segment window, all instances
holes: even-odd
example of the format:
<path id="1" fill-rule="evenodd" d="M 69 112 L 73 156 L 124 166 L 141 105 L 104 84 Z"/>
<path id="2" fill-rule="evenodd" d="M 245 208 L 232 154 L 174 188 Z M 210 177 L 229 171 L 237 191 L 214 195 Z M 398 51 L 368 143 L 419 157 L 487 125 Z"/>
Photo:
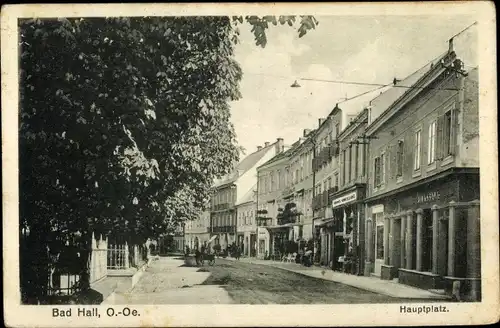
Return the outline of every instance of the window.
<path id="1" fill-rule="evenodd" d="M 445 156 L 453 154 L 453 144 L 452 140 L 453 138 L 452 133 L 453 129 L 452 124 L 452 112 L 451 110 L 447 112 L 446 112 L 444 116 L 444 132 L 443 130 L 444 135 L 443 146 L 444 154 Z"/>
<path id="2" fill-rule="evenodd" d="M 382 186 L 385 182 L 385 155 L 383 152 L 380 157 L 380 182 Z"/>
<path id="3" fill-rule="evenodd" d="M 430 164 L 436 161 L 436 121 L 432 121 L 429 126 L 428 145 L 428 163 Z"/>
<path id="4" fill-rule="evenodd" d="M 335 178 L 334 185 L 336 187 L 340 186 L 339 185 L 339 174 L 337 173 L 335 173 L 334 178 Z"/>
<path id="5" fill-rule="evenodd" d="M 323 191 L 327 191 L 328 189 L 327 188 L 328 184 L 327 186 L 327 181 L 324 181 L 323 186 Z"/>
<path id="6" fill-rule="evenodd" d="M 352 177 L 351 175 L 352 171 L 351 162 L 352 164 L 352 145 L 350 145 L 348 149 L 349 150 L 348 163 L 347 162 L 348 171 L 347 175 L 348 181 L 351 181 Z"/>
<path id="7" fill-rule="evenodd" d="M 374 187 L 376 188 L 380 186 L 381 182 L 381 170 L 380 157 L 376 157 L 374 160 Z"/>
<path id="8" fill-rule="evenodd" d="M 403 169 L 404 149 L 404 142 L 403 140 L 399 140 L 397 146 L 396 166 L 397 171 L 396 176 L 398 177 L 402 177 L 403 173 Z"/>
<path id="9" fill-rule="evenodd" d="M 343 163 L 342 168 L 342 180 L 343 184 L 345 184 L 346 172 L 346 162 L 345 164 L 346 158 L 346 152 L 344 149 L 342 152 L 342 159 Z"/>
<path id="10" fill-rule="evenodd" d="M 338 139 L 338 136 L 340 132 L 340 126 L 338 122 L 336 125 L 335 123 L 335 138 Z"/>
<path id="11" fill-rule="evenodd" d="M 330 176 L 328 179 L 328 189 L 331 189 L 332 187 L 332 179 Z"/>
<path id="12" fill-rule="evenodd" d="M 421 147 L 421 130 L 417 130 L 415 134 L 415 143 L 414 162 L 414 170 L 418 170 L 420 169 L 420 165 Z"/>
<path id="13" fill-rule="evenodd" d="M 279 190 L 281 186 L 281 173 L 279 169 L 277 172 L 277 189 Z"/>

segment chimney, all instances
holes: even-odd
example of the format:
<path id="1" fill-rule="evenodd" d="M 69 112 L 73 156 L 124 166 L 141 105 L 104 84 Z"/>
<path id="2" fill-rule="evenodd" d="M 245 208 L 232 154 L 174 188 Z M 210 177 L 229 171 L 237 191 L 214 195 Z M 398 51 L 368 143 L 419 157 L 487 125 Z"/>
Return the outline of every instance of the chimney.
<path id="1" fill-rule="evenodd" d="M 275 146 L 275 154 L 277 154 L 283 151 L 284 145 L 284 139 L 282 138 L 277 138 L 277 140 Z"/>
<path id="2" fill-rule="evenodd" d="M 269 142 L 265 142 L 264 145 L 264 147 L 268 147 L 270 143 Z"/>
<path id="3" fill-rule="evenodd" d="M 262 148 L 262 146 L 257 146 L 257 151 L 260 151 Z"/>
<path id="4" fill-rule="evenodd" d="M 324 118 L 319 118 L 318 121 L 318 127 L 320 127 L 325 120 Z"/>
<path id="5" fill-rule="evenodd" d="M 453 42 L 453 38 L 452 38 L 450 39 L 449 40 L 449 53 L 453 52 L 454 50 Z"/>
<path id="6" fill-rule="evenodd" d="M 311 129 L 304 129 L 303 132 L 303 137 L 307 137 L 311 132 Z"/>

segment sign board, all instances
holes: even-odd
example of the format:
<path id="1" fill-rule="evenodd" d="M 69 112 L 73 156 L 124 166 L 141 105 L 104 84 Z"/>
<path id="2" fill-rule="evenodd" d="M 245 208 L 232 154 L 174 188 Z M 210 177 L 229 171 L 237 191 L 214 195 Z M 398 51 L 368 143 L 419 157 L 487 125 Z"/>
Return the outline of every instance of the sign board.
<path id="1" fill-rule="evenodd" d="M 332 203 L 332 208 L 338 207 L 343 205 L 357 200 L 357 192 L 355 191 L 348 194 L 333 200 Z"/>
<path id="2" fill-rule="evenodd" d="M 439 201 L 440 199 L 440 192 L 438 191 L 430 191 L 432 192 L 421 193 L 417 193 L 416 198 L 417 199 L 416 203 L 418 204 L 425 203 L 432 201 Z"/>

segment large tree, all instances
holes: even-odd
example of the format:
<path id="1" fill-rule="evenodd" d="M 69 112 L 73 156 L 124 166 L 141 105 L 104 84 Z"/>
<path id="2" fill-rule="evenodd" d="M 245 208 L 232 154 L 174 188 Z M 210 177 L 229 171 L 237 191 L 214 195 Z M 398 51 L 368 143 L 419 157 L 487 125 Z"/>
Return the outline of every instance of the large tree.
<path id="1" fill-rule="evenodd" d="M 197 217 L 207 202 L 212 181 L 230 172 L 240 153 L 230 117 L 229 103 L 240 98 L 238 85 L 243 73 L 233 56 L 239 33 L 237 25 L 245 22 L 251 26 L 258 46 L 265 46 L 267 41 L 265 31 L 269 24 L 295 24 L 296 16 L 270 16 L 222 17 L 172 17 L 33 19 L 20 21 L 20 209 L 21 227 L 30 229 L 36 235 L 37 243 L 55 249 L 71 234 L 76 233 L 86 238 L 90 233 L 131 235 L 137 243 L 166 231 L 184 220 Z M 298 31 L 300 37 L 318 23 L 311 16 L 301 16 Z"/>

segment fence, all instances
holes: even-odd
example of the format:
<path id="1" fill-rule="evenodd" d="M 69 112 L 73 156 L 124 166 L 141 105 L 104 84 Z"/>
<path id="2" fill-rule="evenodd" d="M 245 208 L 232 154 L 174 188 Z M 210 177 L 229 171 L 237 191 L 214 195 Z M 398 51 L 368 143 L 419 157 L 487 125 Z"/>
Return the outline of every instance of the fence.
<path id="1" fill-rule="evenodd" d="M 127 243 L 123 244 L 108 245 L 107 254 L 107 269 L 127 269 L 130 267 L 129 256 L 129 248 Z"/>

